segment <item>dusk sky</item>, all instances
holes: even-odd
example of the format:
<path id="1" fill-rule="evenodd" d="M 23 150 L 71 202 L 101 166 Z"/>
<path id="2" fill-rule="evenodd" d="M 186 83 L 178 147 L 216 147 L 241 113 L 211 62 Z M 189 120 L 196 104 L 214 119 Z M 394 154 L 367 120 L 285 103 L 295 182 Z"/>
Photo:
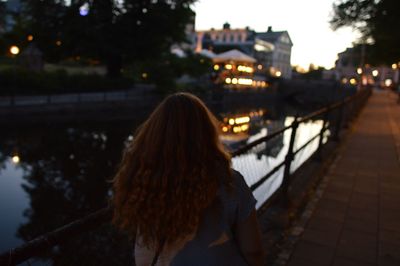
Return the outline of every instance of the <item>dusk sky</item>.
<path id="1" fill-rule="evenodd" d="M 329 21 L 334 0 L 305 0 L 301 1 L 291 0 L 211 0 L 200 0 L 193 6 L 196 13 L 196 30 L 204 30 L 212 28 L 220 29 L 225 22 L 229 22 L 232 28 L 243 28 L 247 26 L 257 31 L 266 31 L 269 25 L 275 31 L 287 30 L 292 40 L 293 44 L 291 61 L 292 65 L 299 65 L 307 69 L 310 63 L 328 68 L 333 67 L 338 53 L 343 51 L 348 47 L 352 47 L 352 42 L 356 40 L 357 34 L 348 28 L 339 30 L 335 32 L 330 29 Z"/>

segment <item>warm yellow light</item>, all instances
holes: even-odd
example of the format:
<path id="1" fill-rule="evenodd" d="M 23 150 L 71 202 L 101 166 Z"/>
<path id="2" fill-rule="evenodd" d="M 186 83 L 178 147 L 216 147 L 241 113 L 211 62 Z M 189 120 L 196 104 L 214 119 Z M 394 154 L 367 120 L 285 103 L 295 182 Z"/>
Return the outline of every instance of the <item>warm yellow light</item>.
<path id="1" fill-rule="evenodd" d="M 257 85 L 257 82 L 254 80 L 253 79 L 252 85 L 255 86 Z"/>
<path id="2" fill-rule="evenodd" d="M 397 69 L 397 64 L 393 63 L 392 65 L 392 69 Z"/>
<path id="3" fill-rule="evenodd" d="M 276 77 L 280 77 L 282 75 L 281 71 L 278 71 L 275 73 Z"/>
<path id="4" fill-rule="evenodd" d="M 239 78 L 238 80 L 238 84 L 243 85 L 252 85 L 253 81 L 252 79 L 244 78 Z"/>
<path id="5" fill-rule="evenodd" d="M 362 68 L 357 68 L 357 72 L 358 74 L 362 74 L 363 70 L 362 72 Z"/>
<path id="6" fill-rule="evenodd" d="M 378 70 L 374 70 L 373 69 L 372 74 L 374 77 L 378 76 L 379 72 Z"/>
<path id="7" fill-rule="evenodd" d="M 239 71 L 250 73 L 254 72 L 254 69 L 251 67 L 240 65 L 237 67 L 238 72 Z"/>
<path id="8" fill-rule="evenodd" d="M 343 78 L 342 81 L 343 85 L 344 84 L 348 82 L 348 79 L 347 78 Z"/>
<path id="9" fill-rule="evenodd" d="M 225 64 L 225 68 L 229 70 L 233 69 L 232 68 L 232 65 L 231 64 L 227 64 L 226 66 Z"/>
<path id="10" fill-rule="evenodd" d="M 228 122 L 230 125 L 234 125 L 235 124 L 235 120 L 232 118 L 231 119 L 230 118 Z"/>
<path id="11" fill-rule="evenodd" d="M 233 127 L 233 132 L 236 133 L 240 133 L 241 131 L 241 127 L 237 126 L 239 127 Z"/>
<path id="12" fill-rule="evenodd" d="M 223 128 L 222 126 L 222 131 L 225 132 L 229 131 L 228 130 L 228 127 L 224 126 Z"/>
<path id="13" fill-rule="evenodd" d="M 18 155 L 14 155 L 12 158 L 12 162 L 16 164 L 20 162 L 20 159 Z"/>
<path id="14" fill-rule="evenodd" d="M 147 73 L 142 73 L 142 78 L 145 79 L 149 76 L 148 75 Z"/>
<path id="15" fill-rule="evenodd" d="M 32 41 L 33 39 L 33 35 L 28 35 L 27 38 L 28 41 Z"/>
<path id="16" fill-rule="evenodd" d="M 63 43 L 59 40 L 57 40 L 56 43 L 57 46 L 61 46 L 62 44 Z"/>
<path id="17" fill-rule="evenodd" d="M 249 116 L 245 116 L 243 117 L 239 117 L 235 119 L 235 123 L 237 124 L 241 124 L 250 122 L 250 118 Z"/>
<path id="18" fill-rule="evenodd" d="M 11 54 L 16 55 L 18 55 L 20 51 L 19 47 L 18 47 L 14 45 L 12 46 L 11 46 L 9 50 Z"/>
<path id="19" fill-rule="evenodd" d="M 238 84 L 238 79 L 237 78 L 233 78 L 232 80 L 232 84 Z"/>
<path id="20" fill-rule="evenodd" d="M 262 87 L 266 87 L 267 85 L 268 84 L 264 81 L 261 82 Z"/>
<path id="21" fill-rule="evenodd" d="M 225 83 L 230 84 L 232 80 L 230 79 L 232 78 L 226 78 L 225 81 Z"/>
<path id="22" fill-rule="evenodd" d="M 386 79 L 385 82 L 385 86 L 389 87 L 390 86 L 392 85 L 392 80 L 390 79 Z"/>
<path id="23" fill-rule="evenodd" d="M 214 65 L 214 70 L 216 71 L 220 69 L 220 66 L 218 65 Z"/>
<path id="24" fill-rule="evenodd" d="M 357 82 L 355 78 L 351 78 L 350 80 L 350 84 L 355 85 Z"/>
<path id="25" fill-rule="evenodd" d="M 247 124 L 243 124 L 245 125 L 241 125 L 241 130 L 244 131 L 248 130 L 249 129 L 249 125 Z"/>
<path id="26" fill-rule="evenodd" d="M 257 66 L 258 70 L 260 70 L 264 67 L 260 64 Z"/>

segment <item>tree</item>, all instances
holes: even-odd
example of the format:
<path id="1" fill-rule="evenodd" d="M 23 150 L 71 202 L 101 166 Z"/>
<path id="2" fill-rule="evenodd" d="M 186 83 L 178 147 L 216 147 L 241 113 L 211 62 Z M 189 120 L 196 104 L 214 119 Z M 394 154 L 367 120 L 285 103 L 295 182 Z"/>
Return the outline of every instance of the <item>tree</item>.
<path id="1" fill-rule="evenodd" d="M 88 0 L 73 0 L 69 1 L 49 0 L 22 0 L 23 7 L 22 16 L 25 20 L 23 23 L 26 35 L 32 35 L 39 48 L 43 51 L 46 60 L 56 62 L 65 58 L 86 57 L 103 62 L 107 67 L 108 75 L 112 77 L 118 77 L 121 72 L 122 66 L 134 62 L 156 60 L 165 53 L 169 53 L 169 49 L 172 44 L 182 42 L 186 39 L 185 29 L 187 25 L 193 18 L 194 14 L 190 6 L 195 0 L 104 0 L 100 1 Z"/>
<path id="2" fill-rule="evenodd" d="M 5 19 L 6 13 L 5 2 L 0 1 L 0 33 L 1 35 L 1 31 L 4 30 L 5 24 Z"/>
<path id="3" fill-rule="evenodd" d="M 338 0 L 333 6 L 333 16 L 330 22 L 333 29 L 337 29 L 346 26 L 350 26 L 360 31 L 362 35 L 361 43 L 369 43 L 370 53 L 371 62 L 376 64 L 383 63 L 390 64 L 394 62 L 398 62 L 400 58 L 400 33 L 397 29 L 400 27 L 400 1 L 396 0 Z"/>

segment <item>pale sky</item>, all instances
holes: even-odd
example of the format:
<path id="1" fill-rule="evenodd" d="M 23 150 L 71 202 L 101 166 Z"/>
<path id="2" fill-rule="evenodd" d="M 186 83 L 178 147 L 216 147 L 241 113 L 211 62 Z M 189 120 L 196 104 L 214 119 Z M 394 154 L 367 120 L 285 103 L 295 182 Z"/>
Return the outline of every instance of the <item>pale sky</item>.
<path id="1" fill-rule="evenodd" d="M 338 53 L 343 51 L 348 47 L 352 47 L 352 42 L 356 40 L 357 34 L 348 28 L 339 30 L 335 32 L 330 29 L 329 22 L 332 6 L 334 0 L 220 0 L 199 0 L 194 5 L 193 9 L 196 13 L 196 30 L 206 30 L 211 28 L 220 29 L 225 22 L 229 22 L 232 28 L 243 28 L 247 26 L 257 31 L 266 31 L 268 26 L 272 26 L 273 31 L 278 31 L 287 30 L 293 43 L 291 61 L 292 65 L 299 65 L 307 69 L 310 63 L 328 68 L 333 67 Z"/>

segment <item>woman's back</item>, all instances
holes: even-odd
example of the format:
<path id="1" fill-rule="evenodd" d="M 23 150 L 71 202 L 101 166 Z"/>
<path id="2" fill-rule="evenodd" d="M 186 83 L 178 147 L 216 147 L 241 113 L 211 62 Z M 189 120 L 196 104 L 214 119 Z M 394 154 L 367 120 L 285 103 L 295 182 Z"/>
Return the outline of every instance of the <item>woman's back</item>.
<path id="1" fill-rule="evenodd" d="M 234 170 L 233 176 L 234 180 L 232 189 L 228 189 L 224 186 L 220 186 L 217 196 L 210 206 L 205 210 L 198 229 L 197 233 L 189 236 L 185 239 L 171 246 L 164 246 L 158 260 L 157 265 L 169 265 L 173 266 L 194 265 L 226 265 L 233 266 L 248 265 L 241 253 L 235 239 L 235 224 L 239 223 L 246 219 L 254 208 L 256 201 L 241 175 Z M 155 255 L 155 251 L 136 245 L 135 250 L 135 258 L 138 266 L 145 265 L 151 265 L 152 260 Z"/>
<path id="2" fill-rule="evenodd" d="M 242 253 L 247 262 L 252 262 L 256 252 L 259 256 L 260 245 L 259 232 L 251 229 L 258 228 L 254 209 L 255 199 L 239 173 L 232 174 L 230 156 L 225 150 L 219 138 L 219 123 L 201 100 L 191 94 L 179 93 L 167 97 L 153 112 L 137 131 L 133 140 L 126 149 L 119 169 L 114 179 L 114 216 L 112 222 L 136 239 L 137 264 L 149 266 L 161 247 L 161 255 L 158 259 L 160 264 L 183 265 L 245 265 L 240 253 Z M 259 265 L 257 260 L 252 265 Z"/>

